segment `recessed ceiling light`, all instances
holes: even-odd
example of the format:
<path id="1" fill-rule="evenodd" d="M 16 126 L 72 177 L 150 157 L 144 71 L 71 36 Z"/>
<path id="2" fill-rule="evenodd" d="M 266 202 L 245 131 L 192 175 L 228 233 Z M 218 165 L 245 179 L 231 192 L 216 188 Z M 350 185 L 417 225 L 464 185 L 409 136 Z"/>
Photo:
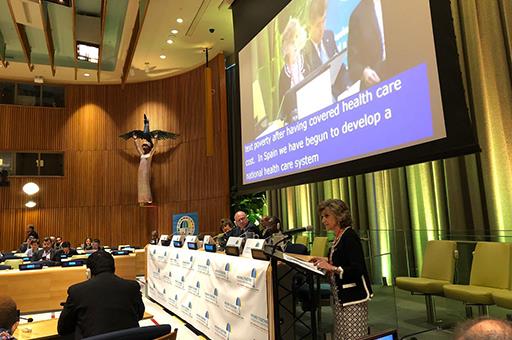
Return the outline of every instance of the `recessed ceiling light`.
<path id="1" fill-rule="evenodd" d="M 177 20 L 175 20 L 179 23 L 183 23 L 183 19 L 181 18 L 177 18 Z"/>
<path id="2" fill-rule="evenodd" d="M 84 73 L 84 74 L 85 77 L 89 77 L 91 75 L 88 73 Z"/>
<path id="3" fill-rule="evenodd" d="M 165 54 L 161 54 L 160 57 L 162 59 L 166 59 L 166 55 Z"/>
<path id="4" fill-rule="evenodd" d="M 174 41 L 170 38 L 169 37 L 166 41 L 167 44 L 172 44 Z"/>
<path id="5" fill-rule="evenodd" d="M 173 34 L 178 34 L 178 30 L 174 29 L 173 28 L 170 32 Z"/>

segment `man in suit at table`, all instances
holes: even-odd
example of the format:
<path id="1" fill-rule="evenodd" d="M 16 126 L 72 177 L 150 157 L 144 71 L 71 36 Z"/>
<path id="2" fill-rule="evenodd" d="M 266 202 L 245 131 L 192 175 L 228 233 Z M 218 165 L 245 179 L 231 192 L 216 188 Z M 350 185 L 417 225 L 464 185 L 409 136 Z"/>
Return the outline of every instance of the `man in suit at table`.
<path id="1" fill-rule="evenodd" d="M 350 77 L 352 81 L 361 80 L 361 89 L 367 88 L 378 83 L 386 78 L 385 69 L 385 65 L 387 57 L 385 32 L 383 11 L 383 7 L 387 0 L 362 0 L 351 14 L 349 24 L 348 49 L 348 62 Z"/>
<path id="2" fill-rule="evenodd" d="M 43 241 L 43 249 L 42 249 L 37 252 L 32 256 L 31 261 L 48 261 L 52 260 L 55 256 L 55 249 L 53 249 L 52 244 L 52 243 L 49 237 L 45 237 Z"/>
<path id="3" fill-rule="evenodd" d="M 135 281 L 123 279 L 115 275 L 115 265 L 113 256 L 103 250 L 98 250 L 90 255 L 87 261 L 87 266 L 91 271 L 92 279 L 71 286 L 68 290 L 68 296 L 58 322 L 58 334 L 63 335 L 74 334 L 77 339 L 140 326 L 137 322 L 142 319 L 144 314 L 144 306 L 139 284 Z"/>
<path id="4" fill-rule="evenodd" d="M 308 19 L 309 38 L 304 48 L 304 59 L 307 66 L 306 69 L 311 72 L 325 63 L 337 53 L 337 48 L 333 31 L 325 29 L 325 25 L 328 2 L 327 0 L 312 0 L 310 6 L 309 6 Z"/>

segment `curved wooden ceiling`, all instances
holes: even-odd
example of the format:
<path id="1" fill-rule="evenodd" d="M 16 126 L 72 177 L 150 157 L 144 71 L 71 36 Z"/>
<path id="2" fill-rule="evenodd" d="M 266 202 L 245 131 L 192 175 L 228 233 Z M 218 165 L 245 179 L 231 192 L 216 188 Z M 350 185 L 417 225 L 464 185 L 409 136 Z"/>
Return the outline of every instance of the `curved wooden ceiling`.
<path id="1" fill-rule="evenodd" d="M 211 58 L 219 53 L 232 54 L 234 49 L 230 0 L 50 0 L 0 0 L 0 78 L 32 82 L 35 76 L 42 76 L 47 83 L 112 83 L 137 82 L 161 78 L 184 72 L 205 62 L 204 48 L 209 48 Z M 77 41 L 85 41 L 99 46 L 99 63 L 78 60 L 75 47 Z M 183 19 L 181 23 L 176 20 Z"/>

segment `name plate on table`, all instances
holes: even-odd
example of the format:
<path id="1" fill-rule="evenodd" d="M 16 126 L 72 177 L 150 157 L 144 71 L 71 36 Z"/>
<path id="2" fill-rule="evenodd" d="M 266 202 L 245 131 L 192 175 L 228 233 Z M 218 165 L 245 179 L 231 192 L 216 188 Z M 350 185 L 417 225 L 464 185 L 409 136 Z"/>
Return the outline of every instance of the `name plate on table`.
<path id="1" fill-rule="evenodd" d="M 243 246 L 242 248 L 244 238 L 239 237 L 235 237 L 231 236 L 228 240 L 225 247 L 225 253 L 228 255 L 239 256 L 242 251 Z"/>
<path id="2" fill-rule="evenodd" d="M 252 249 L 256 249 L 261 250 L 263 249 L 264 241 L 264 239 L 247 239 L 241 257 L 252 258 Z"/>
<path id="3" fill-rule="evenodd" d="M 174 248 L 180 248 L 182 247 L 185 240 L 185 235 L 174 235 L 172 238 L 172 244 Z"/>
<path id="4" fill-rule="evenodd" d="M 194 235 L 187 235 L 185 239 L 185 242 L 187 246 L 187 248 L 192 250 L 196 250 L 199 248 L 198 241 L 198 237 Z"/>
<path id="5" fill-rule="evenodd" d="M 203 245 L 206 244 L 215 244 L 215 241 L 214 241 L 212 236 L 208 235 L 205 235 L 203 239 Z"/>

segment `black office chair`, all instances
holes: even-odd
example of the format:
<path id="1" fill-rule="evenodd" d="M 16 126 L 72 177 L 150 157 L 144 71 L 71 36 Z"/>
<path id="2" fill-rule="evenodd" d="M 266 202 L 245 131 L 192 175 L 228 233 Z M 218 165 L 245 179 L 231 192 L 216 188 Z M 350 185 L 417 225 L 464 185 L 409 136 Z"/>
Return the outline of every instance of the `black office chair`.
<path id="1" fill-rule="evenodd" d="M 128 329 L 116 331 L 94 336 L 90 337 L 84 338 L 84 340 L 150 340 L 160 338 L 164 336 L 169 336 L 163 339 L 176 339 L 177 329 L 175 329 L 173 333 L 171 333 L 172 329 L 171 325 L 166 324 L 164 325 L 141 327 L 136 327 Z"/>
<path id="2" fill-rule="evenodd" d="M 0 270 L 10 270 L 11 268 L 11 266 L 7 265 L 0 265 Z"/>

